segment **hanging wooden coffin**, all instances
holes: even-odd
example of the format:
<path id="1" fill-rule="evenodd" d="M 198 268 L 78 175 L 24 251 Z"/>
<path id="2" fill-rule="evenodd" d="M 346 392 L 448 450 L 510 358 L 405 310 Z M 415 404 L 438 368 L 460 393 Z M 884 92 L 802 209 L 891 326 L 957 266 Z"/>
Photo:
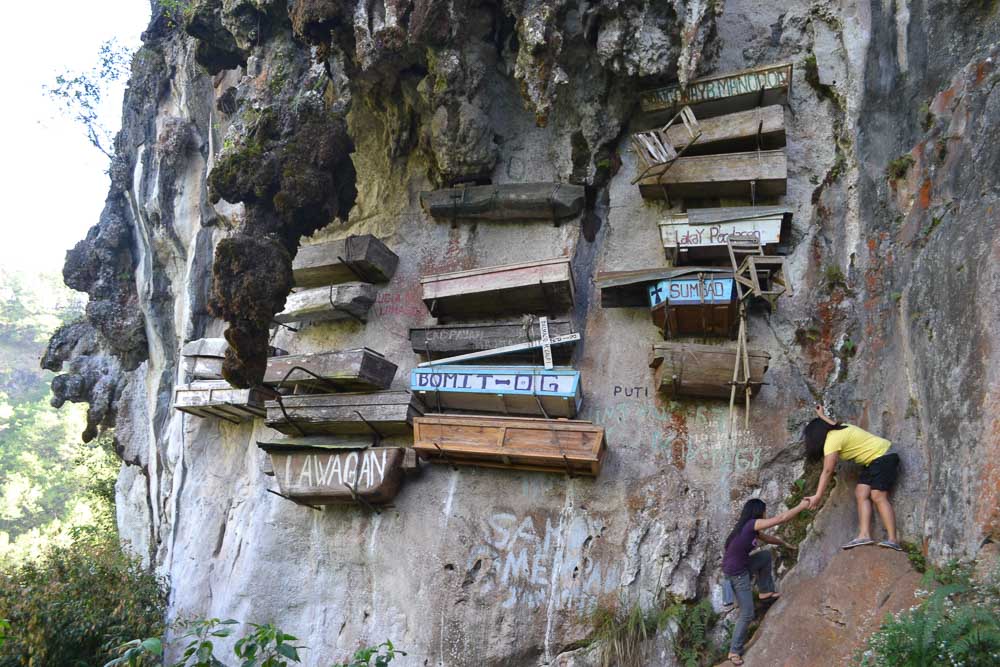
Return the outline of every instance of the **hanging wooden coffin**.
<path id="1" fill-rule="evenodd" d="M 653 321 L 663 332 L 665 339 L 680 336 L 704 336 L 735 337 L 738 324 L 738 303 L 732 277 L 716 278 L 702 275 L 663 281 L 650 287 L 649 294 Z"/>
<path id="2" fill-rule="evenodd" d="M 785 146 L 786 140 L 784 121 L 784 107 L 777 105 L 771 105 L 711 118 L 699 119 L 698 128 L 701 133 L 695 142 L 688 145 L 691 140 L 691 135 L 682 124 L 671 125 L 666 131 L 660 131 L 664 140 L 686 156 L 750 151 L 759 149 L 766 150 L 778 149 Z"/>
<path id="3" fill-rule="evenodd" d="M 686 213 L 672 214 L 664 221 L 659 223 L 660 232 L 667 258 L 677 263 L 699 262 L 715 260 L 729 260 L 727 244 L 729 238 L 734 234 L 755 239 L 761 244 L 767 254 L 779 254 L 788 243 L 791 227 L 791 210 L 782 206 L 760 206 L 756 207 L 738 207 L 689 209 Z"/>
<path id="4" fill-rule="evenodd" d="M 640 194 L 645 198 L 663 199 L 666 191 L 671 197 L 692 198 L 758 197 L 784 195 L 786 191 L 787 167 L 784 148 L 776 150 L 683 157 L 678 158 L 669 169 L 660 174 L 646 177 L 639 181 Z"/>
<path id="5" fill-rule="evenodd" d="M 624 271 L 599 272 L 594 281 L 595 285 L 601 292 L 601 308 L 636 307 L 649 307 L 649 287 L 667 279 L 687 276 L 695 276 L 700 273 L 714 277 L 732 277 L 732 270 L 719 267 L 692 267 L 673 267 Z"/>
<path id="6" fill-rule="evenodd" d="M 352 319 L 363 322 L 367 320 L 367 315 L 376 298 L 377 290 L 373 285 L 365 283 L 348 283 L 300 290 L 291 293 L 286 299 L 285 309 L 274 317 L 275 321 L 282 323 L 298 322 L 305 323 Z"/>
<path id="7" fill-rule="evenodd" d="M 377 447 L 350 451 L 318 448 L 298 448 L 294 446 L 277 446 L 267 443 L 258 443 L 270 456 L 275 476 L 283 496 L 306 504 L 319 505 L 356 502 L 360 499 L 373 505 L 387 503 L 397 496 L 403 477 L 406 447 Z"/>
<path id="8" fill-rule="evenodd" d="M 303 288 L 324 286 L 356 281 L 368 283 L 387 283 L 394 274 L 398 264 L 398 256 L 373 235 L 352 236 L 340 240 L 300 247 L 293 262 L 293 274 L 295 285 Z"/>
<path id="9" fill-rule="evenodd" d="M 429 410 L 454 410 L 570 418 L 576 415 L 582 400 L 579 371 L 563 368 L 547 369 L 533 366 L 430 366 L 411 370 L 411 391 L 418 395 Z"/>
<path id="10" fill-rule="evenodd" d="M 410 329 L 409 336 L 413 351 L 433 359 L 489 350 L 540 340 L 539 322 L 535 320 L 529 324 L 519 323 L 440 326 Z M 550 336 L 555 337 L 567 335 L 573 332 L 572 323 L 566 320 L 550 320 L 548 324 Z M 564 363 L 572 356 L 573 345 L 552 346 L 553 358 Z M 530 360 L 541 358 L 540 348 L 519 353 L 505 354 L 503 360 L 521 359 Z"/>
<path id="11" fill-rule="evenodd" d="M 786 63 L 748 69 L 732 73 L 708 76 L 689 81 L 685 88 L 678 84 L 640 93 L 641 110 L 646 113 L 672 113 L 685 105 L 690 106 L 699 119 L 746 110 L 760 106 L 781 105 L 786 103 L 792 80 L 792 64 Z"/>
<path id="12" fill-rule="evenodd" d="M 554 420 L 483 416 L 427 415 L 414 420 L 414 447 L 420 456 L 441 463 L 470 465 L 595 476 L 599 474 L 607 449 L 603 428 L 586 421 Z"/>
<path id="13" fill-rule="evenodd" d="M 182 348 L 181 353 L 183 360 L 183 366 L 188 378 L 196 380 L 222 380 L 222 366 L 228 344 L 224 338 L 203 338 L 186 343 Z"/>
<path id="14" fill-rule="evenodd" d="M 294 387 L 327 392 L 354 391 L 371 391 L 389 388 L 398 366 L 379 353 L 367 348 L 354 349 L 310 354 L 282 356 L 269 358 L 263 383 L 275 386 Z"/>
<path id="15" fill-rule="evenodd" d="M 307 394 L 282 397 L 281 401 L 268 401 L 267 406 L 267 425 L 278 431 L 292 436 L 318 434 L 384 436 L 409 434 L 412 417 L 423 413 L 419 400 L 407 391 L 382 391 L 370 393 Z"/>
<path id="16" fill-rule="evenodd" d="M 669 397 L 694 397 L 729 398 L 736 359 L 736 345 L 723 346 L 668 342 L 654 344 L 651 367 L 655 369 L 654 376 L 655 387 L 667 393 Z M 750 348 L 748 352 L 751 391 L 754 396 L 759 389 L 769 364 L 770 356 L 767 352 Z M 738 386 L 738 397 L 743 395 Z"/>
<path id="17" fill-rule="evenodd" d="M 216 417 L 234 423 L 238 423 L 265 416 L 265 400 L 272 397 L 272 393 L 259 388 L 241 389 L 232 387 L 225 381 L 204 380 L 177 386 L 174 393 L 174 406 L 177 410 L 203 418 Z"/>
<path id="18" fill-rule="evenodd" d="M 564 312 L 572 308 L 574 288 L 569 258 L 562 257 L 546 260 L 425 276 L 421 280 L 424 301 L 433 316 L 486 316 L 490 315 Z"/>
<path id="19" fill-rule="evenodd" d="M 478 219 L 499 221 L 540 219 L 545 220 L 557 220 L 575 216 L 582 210 L 585 197 L 584 187 L 580 185 L 546 182 L 536 183 L 518 183 L 460 187 L 424 192 L 420 196 L 421 206 L 433 217 L 446 220 L 461 219 Z"/>

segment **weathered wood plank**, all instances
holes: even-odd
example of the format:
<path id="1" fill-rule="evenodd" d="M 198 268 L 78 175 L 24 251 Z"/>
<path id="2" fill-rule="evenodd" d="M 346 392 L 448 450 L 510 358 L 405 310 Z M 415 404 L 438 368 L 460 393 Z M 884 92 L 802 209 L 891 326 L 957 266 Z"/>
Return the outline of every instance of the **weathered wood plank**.
<path id="1" fill-rule="evenodd" d="M 414 420 L 414 448 L 421 457 L 438 462 L 563 473 L 570 471 L 574 474 L 598 476 L 607 450 L 603 428 L 586 421 L 552 420 L 478 416 L 428 415 Z"/>
<path id="2" fill-rule="evenodd" d="M 547 369 L 534 366 L 453 366 L 443 365 L 412 369 L 410 377 L 411 389 L 430 410 L 446 410 L 557 417 L 574 417 L 582 401 L 582 392 L 579 372 L 572 369 L 560 368 Z"/>
<path id="3" fill-rule="evenodd" d="M 284 382 L 284 386 L 301 386 L 323 391 L 371 391 L 389 388 L 398 367 L 379 353 L 367 348 L 356 349 L 309 354 L 272 357 L 268 361 L 264 379 L 264 384 L 275 385 Z M 323 378 L 319 381 L 309 373 L 293 369 L 297 367 L 303 368 Z"/>
<path id="4" fill-rule="evenodd" d="M 777 254 L 790 239 L 792 210 L 782 206 L 742 207 L 691 209 L 685 213 L 672 214 L 659 223 L 660 232 L 667 258 L 677 262 L 698 262 L 708 260 L 728 259 L 727 241 L 732 234 L 750 235 L 757 239 L 768 254 Z"/>
<path id="5" fill-rule="evenodd" d="M 184 345 L 181 350 L 183 368 L 189 380 L 222 380 L 222 364 L 228 344 L 224 338 L 204 338 L 190 341 Z"/>
<path id="6" fill-rule="evenodd" d="M 373 505 L 389 502 L 397 495 L 403 477 L 404 447 L 382 447 L 342 452 L 323 450 L 288 450 L 281 448 L 268 447 L 276 479 L 283 496 L 305 503 L 319 505 L 355 502 L 354 493 Z"/>
<path id="7" fill-rule="evenodd" d="M 738 304 L 735 295 L 727 302 L 719 302 L 709 301 L 703 304 L 688 303 L 677 305 L 664 301 L 650 308 L 652 320 L 663 333 L 664 338 L 673 338 L 683 336 L 713 336 L 735 338 L 738 325 Z"/>
<path id="8" fill-rule="evenodd" d="M 538 321 L 533 319 L 530 323 L 450 325 L 409 329 L 409 338 L 414 352 L 436 359 L 451 356 L 494 349 L 515 344 L 540 340 Z M 549 320 L 550 337 L 570 334 L 573 330 L 572 323 L 567 320 Z M 552 348 L 554 358 L 561 361 L 566 361 L 572 356 L 573 344 L 557 345 Z M 541 350 L 533 350 L 522 353 L 504 354 L 503 360 L 534 360 L 540 358 Z"/>
<path id="9" fill-rule="evenodd" d="M 755 193 L 757 197 L 782 195 L 786 193 L 787 176 L 787 166 L 784 148 L 779 150 L 684 157 L 677 159 L 669 169 L 660 175 L 647 176 L 638 182 L 642 197 L 653 199 L 664 199 L 664 185 L 672 197 L 690 198 L 751 197 L 751 183 L 755 184 Z"/>
<path id="10" fill-rule="evenodd" d="M 562 257 L 542 261 L 490 267 L 471 270 L 425 276 L 421 280 L 423 300 L 434 317 L 453 316 L 465 316 L 562 312 L 573 308 L 574 288 L 569 258 Z"/>
<path id="11" fill-rule="evenodd" d="M 339 240 L 300 247 L 293 262 L 293 275 L 296 287 L 308 288 L 357 281 L 369 283 L 384 283 L 391 279 L 398 265 L 398 256 L 374 235 L 353 235 Z"/>
<path id="12" fill-rule="evenodd" d="M 200 417 L 217 417 L 235 423 L 251 420 L 265 415 L 265 401 L 272 394 L 259 388 L 241 389 L 232 387 L 225 381 L 204 380 L 176 386 L 174 393 L 174 406 L 177 410 Z"/>
<path id="13" fill-rule="evenodd" d="M 786 141 L 784 119 L 784 108 L 778 104 L 699 120 L 699 126 L 701 133 L 696 142 L 687 147 L 691 136 L 682 124 L 676 124 L 667 129 L 666 138 L 677 151 L 686 146 L 684 156 L 755 150 L 757 149 L 772 150 L 785 146 Z"/>
<path id="14" fill-rule="evenodd" d="M 679 84 L 640 93 L 641 110 L 646 113 L 671 113 L 685 105 L 690 106 L 699 119 L 750 109 L 754 107 L 786 104 L 792 78 L 792 65 L 787 63 L 753 68 L 736 72 L 703 77 L 690 81 L 684 89 Z"/>
<path id="15" fill-rule="evenodd" d="M 687 267 L 673 267 L 607 272 L 599 272 L 594 282 L 596 286 L 601 292 L 601 304 L 603 308 L 632 307 L 649 307 L 648 287 L 661 281 L 702 274 L 714 277 L 732 277 L 732 270 L 719 267 L 705 267 L 689 266 Z"/>
<path id="16" fill-rule="evenodd" d="M 582 210 L 585 198 L 584 186 L 564 183 L 518 183 L 460 187 L 421 192 L 420 199 L 422 207 L 433 217 L 450 220 L 461 219 L 501 221 L 512 220 L 557 220 L 576 216 Z"/>
<path id="17" fill-rule="evenodd" d="M 423 409 L 418 398 L 405 391 L 382 391 L 373 393 L 353 393 L 286 396 L 279 401 L 268 401 L 267 406 L 267 426 L 289 435 L 300 435 L 299 428 L 305 434 L 374 435 L 373 428 L 382 436 L 388 436 L 409 433 L 412 418 L 423 413 Z"/>
<path id="18" fill-rule="evenodd" d="M 686 343 L 663 342 L 654 344 L 651 365 L 655 369 L 654 386 L 667 393 L 670 397 L 694 397 L 729 398 L 734 367 L 736 362 L 736 345 L 709 345 Z M 752 396 L 757 393 L 769 365 L 770 355 L 765 351 L 749 348 L 748 355 Z"/>
<path id="19" fill-rule="evenodd" d="M 285 309 L 274 317 L 275 321 L 282 323 L 296 322 L 305 323 L 353 319 L 367 321 L 367 315 L 376 298 L 377 290 L 373 285 L 365 283 L 347 283 L 345 284 L 305 289 L 291 293 L 286 300 Z"/>

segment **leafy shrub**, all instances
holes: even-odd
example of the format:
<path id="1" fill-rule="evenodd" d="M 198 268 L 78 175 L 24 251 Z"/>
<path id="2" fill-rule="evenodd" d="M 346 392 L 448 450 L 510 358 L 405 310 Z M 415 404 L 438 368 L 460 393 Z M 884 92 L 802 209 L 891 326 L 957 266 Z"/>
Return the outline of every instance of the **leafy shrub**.
<path id="1" fill-rule="evenodd" d="M 915 159 L 910 154 L 905 154 L 887 163 L 886 175 L 889 180 L 898 180 L 905 177 L 910 168 L 915 164 Z"/>
<path id="2" fill-rule="evenodd" d="M 0 606 L 10 626 L 6 642 L 0 648 L 0 667 L 12 667 L 24 665 L 100 665 L 114 657 L 112 649 L 132 637 L 161 635 L 165 600 L 163 583 L 144 569 L 137 560 L 122 552 L 115 534 L 100 530 L 79 530 L 70 546 L 53 546 L 41 559 L 9 567 L 0 573 Z"/>
<path id="3" fill-rule="evenodd" d="M 397 650 L 394 646 L 391 641 L 387 640 L 381 644 L 361 649 L 354 654 L 350 662 L 334 664 L 332 667 L 386 667 L 396 656 L 406 656 L 405 652 Z"/>

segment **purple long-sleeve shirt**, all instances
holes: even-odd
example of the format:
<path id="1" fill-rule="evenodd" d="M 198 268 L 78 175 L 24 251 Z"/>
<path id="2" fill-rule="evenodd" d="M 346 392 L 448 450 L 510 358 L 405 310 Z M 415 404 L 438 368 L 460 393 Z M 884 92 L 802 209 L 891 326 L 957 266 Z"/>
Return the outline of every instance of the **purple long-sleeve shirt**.
<path id="1" fill-rule="evenodd" d="M 747 570 L 749 565 L 749 555 L 755 546 L 757 533 L 754 529 L 755 520 L 751 519 L 745 523 L 739 532 L 734 536 L 725 550 L 722 565 L 723 573 L 730 576 L 738 574 Z"/>

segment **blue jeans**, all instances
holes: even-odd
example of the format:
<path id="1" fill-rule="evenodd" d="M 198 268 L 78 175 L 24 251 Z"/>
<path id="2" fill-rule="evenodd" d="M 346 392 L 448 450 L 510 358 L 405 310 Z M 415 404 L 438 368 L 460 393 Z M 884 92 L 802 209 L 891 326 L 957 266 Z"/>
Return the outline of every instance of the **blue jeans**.
<path id="1" fill-rule="evenodd" d="M 754 617 L 754 604 L 752 588 L 752 578 L 756 580 L 759 592 L 764 593 L 774 592 L 774 584 L 772 574 L 772 556 L 770 550 L 764 549 L 751 555 L 748 569 L 735 575 L 726 575 L 727 580 L 731 583 L 739 608 L 739 613 L 734 630 L 730 647 L 730 652 L 742 656 L 749 627 Z"/>

